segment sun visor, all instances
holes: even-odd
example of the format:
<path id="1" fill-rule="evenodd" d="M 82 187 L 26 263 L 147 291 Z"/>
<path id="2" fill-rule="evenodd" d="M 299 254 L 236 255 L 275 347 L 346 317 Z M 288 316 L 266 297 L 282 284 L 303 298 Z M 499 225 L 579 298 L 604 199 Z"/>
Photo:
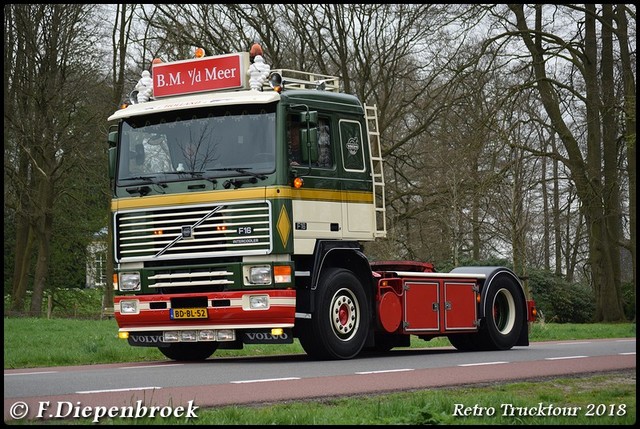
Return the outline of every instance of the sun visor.
<path id="1" fill-rule="evenodd" d="M 162 99 L 145 103 L 133 104 L 112 114 L 108 119 L 109 121 L 141 115 L 186 109 L 191 109 L 216 106 L 231 105 L 268 104 L 280 100 L 280 94 L 274 91 L 237 91 L 235 92 L 223 92 L 181 96 L 168 99 Z"/>

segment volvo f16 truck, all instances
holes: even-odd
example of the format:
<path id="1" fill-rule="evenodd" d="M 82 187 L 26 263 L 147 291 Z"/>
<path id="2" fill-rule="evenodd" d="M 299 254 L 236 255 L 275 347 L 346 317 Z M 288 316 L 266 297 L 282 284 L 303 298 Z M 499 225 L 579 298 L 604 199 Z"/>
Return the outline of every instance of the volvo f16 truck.
<path id="1" fill-rule="evenodd" d="M 528 326 L 535 316 L 535 308 L 516 273 L 504 267 L 458 267 L 447 273 L 435 272 L 432 263 L 415 261 L 372 261 L 363 252 L 363 243 L 386 237 L 385 185 L 376 107 L 365 105 L 355 96 L 341 92 L 338 77 L 285 69 L 270 69 L 257 45 L 257 51 L 210 56 L 201 53 L 193 59 L 171 62 L 155 61 L 130 95 L 130 102 L 107 119 L 114 122 L 109 132 L 109 168 L 112 186 L 111 212 L 114 266 L 114 314 L 121 336 L 132 346 L 155 347 L 172 360 L 205 360 L 219 349 L 241 349 L 246 344 L 291 344 L 296 337 L 307 354 L 316 359 L 351 359 L 364 350 L 384 351 L 409 346 L 411 334 L 425 340 L 446 336 L 458 350 L 508 349 L 528 345 Z"/>

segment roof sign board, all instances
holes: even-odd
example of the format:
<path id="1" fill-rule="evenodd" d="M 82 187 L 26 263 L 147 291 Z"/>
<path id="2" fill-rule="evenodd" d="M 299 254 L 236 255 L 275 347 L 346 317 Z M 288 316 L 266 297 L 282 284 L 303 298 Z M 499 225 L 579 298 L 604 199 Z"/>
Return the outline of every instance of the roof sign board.
<path id="1" fill-rule="evenodd" d="M 165 63 L 157 63 L 152 65 L 153 87 L 153 94 L 155 98 L 210 91 L 248 88 L 247 71 L 249 67 L 249 53 L 236 53 Z"/>

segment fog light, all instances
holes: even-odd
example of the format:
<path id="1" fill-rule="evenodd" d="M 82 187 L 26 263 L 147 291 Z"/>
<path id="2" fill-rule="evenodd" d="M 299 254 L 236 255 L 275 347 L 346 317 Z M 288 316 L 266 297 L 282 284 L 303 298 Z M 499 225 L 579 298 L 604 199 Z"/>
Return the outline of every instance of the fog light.
<path id="1" fill-rule="evenodd" d="M 267 295 L 250 295 L 249 298 L 249 309 L 253 310 L 258 309 L 268 309 L 269 307 L 269 296 Z"/>
<path id="2" fill-rule="evenodd" d="M 215 341 L 216 339 L 216 335 L 215 331 L 211 330 L 203 330 L 198 332 L 198 341 Z"/>
<path id="3" fill-rule="evenodd" d="M 138 304 L 138 300 L 121 300 L 120 303 L 120 313 L 123 314 L 138 314 L 139 312 Z"/>
<path id="4" fill-rule="evenodd" d="M 118 334 L 118 338 L 121 339 L 128 339 L 129 337 L 129 333 L 127 332 L 119 332 Z"/>
<path id="5" fill-rule="evenodd" d="M 234 341 L 235 339 L 235 331 L 233 330 L 227 329 L 217 330 L 217 337 L 218 341 Z"/>
<path id="6" fill-rule="evenodd" d="M 180 341 L 185 342 L 196 342 L 198 338 L 197 339 L 197 335 L 196 331 L 180 331 Z"/>
<path id="7" fill-rule="evenodd" d="M 177 331 L 165 331 L 163 334 L 163 342 L 171 342 L 169 343 L 175 342 L 179 342 L 180 340 L 179 332 Z"/>

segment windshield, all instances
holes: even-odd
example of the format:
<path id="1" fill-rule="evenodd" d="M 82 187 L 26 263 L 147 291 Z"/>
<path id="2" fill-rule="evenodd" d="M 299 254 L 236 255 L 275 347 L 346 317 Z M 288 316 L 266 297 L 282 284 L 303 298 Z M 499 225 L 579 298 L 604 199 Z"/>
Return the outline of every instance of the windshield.
<path id="1" fill-rule="evenodd" d="M 122 186 L 142 181 L 167 182 L 196 178 L 265 174 L 275 171 L 275 104 L 250 106 L 228 106 L 214 110 L 208 109 L 193 109 L 146 116 L 133 117 L 122 121 L 118 167 L 118 181 Z"/>

